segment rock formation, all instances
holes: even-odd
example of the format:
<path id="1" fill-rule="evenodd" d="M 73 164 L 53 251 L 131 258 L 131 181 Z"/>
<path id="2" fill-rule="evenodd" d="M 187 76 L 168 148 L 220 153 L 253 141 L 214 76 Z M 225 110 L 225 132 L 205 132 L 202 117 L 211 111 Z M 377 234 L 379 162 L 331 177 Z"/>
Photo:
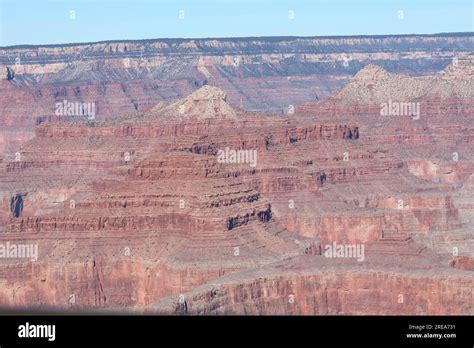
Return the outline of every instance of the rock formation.
<path id="1" fill-rule="evenodd" d="M 279 114 L 292 106 L 329 97 L 346 84 L 352 76 L 369 63 L 375 63 L 392 72 L 414 75 L 426 75 L 441 70 L 456 59 L 463 59 L 470 53 L 473 42 L 472 34 L 454 34 L 381 36 L 365 37 L 286 37 L 217 39 L 170 39 L 41 46 L 22 46 L 0 47 L 0 149 L 0 153 L 14 153 L 33 136 L 35 124 L 43 122 L 81 120 L 78 116 L 56 115 L 55 104 L 62 101 L 95 103 L 97 119 L 144 113 L 160 102 L 170 102 L 187 96 L 195 90 L 207 84 L 221 88 L 228 96 L 227 102 L 242 109 L 268 111 Z"/>
<path id="2" fill-rule="evenodd" d="M 474 214 L 472 92 L 472 61 L 466 58 L 436 74 L 419 77 L 390 73 L 373 64 L 360 70 L 342 90 L 326 100 L 298 105 L 285 115 L 248 111 L 230 101 L 225 90 L 206 84 L 176 101 L 162 101 L 144 111 L 115 117 L 38 122 L 33 135 L 15 154 L 0 157 L 0 244 L 36 244 L 39 252 L 37 262 L 24 258 L 0 258 L 0 307 L 17 309 L 106 310 L 177 314 L 474 314 L 472 296 L 474 251 L 472 229 Z M 382 114 L 383 103 L 421 103 L 420 114 Z M 67 48 L 48 48 L 61 56 Z M 99 45 L 121 52 L 126 47 Z M 168 43 L 159 49 L 178 49 Z M 193 45 L 179 48 L 194 51 Z"/>

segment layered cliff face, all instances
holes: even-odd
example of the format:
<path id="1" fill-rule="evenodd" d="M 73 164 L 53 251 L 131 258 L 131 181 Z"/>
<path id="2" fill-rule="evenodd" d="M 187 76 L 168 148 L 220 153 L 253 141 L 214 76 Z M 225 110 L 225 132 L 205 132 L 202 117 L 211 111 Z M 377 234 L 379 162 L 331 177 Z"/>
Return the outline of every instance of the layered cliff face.
<path id="1" fill-rule="evenodd" d="M 474 66 L 472 57 L 456 62 L 435 75 L 422 77 L 414 77 L 390 74 L 380 67 L 369 65 L 355 75 L 352 81 L 334 96 L 320 103 L 308 103 L 298 107 L 296 112 L 314 116 L 317 120 L 329 119 L 340 122 L 348 119 L 359 124 L 361 132 L 368 135 L 361 138 L 361 142 L 372 145 L 377 144 L 379 151 L 387 151 L 401 160 L 411 176 L 420 179 L 424 185 L 434 185 L 424 191 L 418 183 L 407 196 L 401 198 L 403 209 L 408 209 L 413 213 L 418 225 L 415 229 L 427 232 L 413 237 L 419 242 L 435 250 L 448 252 L 453 250 L 456 255 L 460 249 L 467 253 L 467 259 L 472 258 L 472 234 L 469 226 L 472 214 L 473 192 L 469 184 L 474 168 L 472 153 L 474 123 L 472 117 L 474 110 L 473 98 Z M 445 206 L 446 211 L 440 215 L 435 212 L 441 205 Z M 382 206 L 393 206 L 396 199 Z M 457 218 L 465 222 L 460 224 L 454 222 Z M 380 206 L 381 200 L 370 204 Z"/>
<path id="2" fill-rule="evenodd" d="M 388 271 L 383 267 L 374 266 L 382 261 L 369 259 L 364 265 L 359 265 L 355 262 L 329 262 L 323 257 L 305 257 L 294 258 L 291 262 L 277 264 L 259 269 L 237 273 L 219 278 L 184 294 L 164 298 L 145 311 L 145 313 L 188 315 L 420 315 L 428 313 L 435 315 L 472 315 L 473 310 L 472 299 L 473 279 L 469 272 L 448 271 L 432 264 L 428 270 L 426 264 L 420 265 L 419 260 L 408 259 L 412 272 L 399 269 Z M 385 257 L 386 262 L 400 262 L 390 257 Z"/>
<path id="3" fill-rule="evenodd" d="M 75 297 L 73 308 L 119 307 L 142 308 L 163 296 L 190 289 L 206 281 L 224 274 L 254 267 L 318 250 L 318 241 L 287 230 L 275 218 L 271 202 L 258 190 L 263 184 L 279 185 L 278 172 L 287 170 L 274 163 L 274 168 L 263 165 L 273 163 L 268 139 L 272 139 L 271 148 L 290 146 L 291 142 L 315 143 L 332 140 L 347 141 L 345 133 L 356 130 L 356 126 L 335 124 L 321 125 L 305 120 L 288 122 L 266 114 L 262 119 L 226 104 L 226 95 L 222 90 L 205 86 L 188 97 L 167 106 L 159 106 L 141 116 L 103 122 L 78 124 L 52 123 L 38 125 L 35 137 L 22 148 L 19 158 L 7 159 L 2 168 L 2 242 L 19 243 L 35 242 L 39 251 L 38 261 L 19 279 L 7 270 L 25 266 L 21 259 L 6 267 L 1 299 L 3 307 L 42 306 L 67 308 L 69 295 Z M 23 201 L 21 213 L 10 210 L 12 194 Z M 306 179 L 300 185 L 316 189 L 318 184 Z M 14 288 L 18 281 L 25 285 L 20 289 Z M 181 105 L 197 109 L 182 111 Z"/>
<path id="4" fill-rule="evenodd" d="M 474 217 L 473 169 L 472 78 L 471 59 L 460 60 L 435 74 L 422 77 L 395 74 L 372 64 L 359 71 L 341 91 L 324 101 L 287 108 L 284 115 L 247 111 L 232 101 L 232 92 L 207 84 L 181 99 L 156 103 L 142 111 L 89 119 L 86 115 L 57 120 L 47 115 L 34 127 L 34 136 L 14 153 L 0 156 L 0 245 L 10 250 L 0 258 L 0 306 L 6 308 L 113 310 L 174 314 L 474 314 L 472 291 L 474 250 L 471 227 Z M 309 44 L 327 47 L 341 43 L 340 51 L 357 44 L 388 44 L 413 50 L 419 37 L 392 41 L 327 39 Z M 178 46 L 171 42 L 148 49 L 186 51 L 206 50 L 217 53 L 224 41 Z M 91 56 L 128 54 L 141 46 L 117 45 L 116 51 L 105 43 L 86 45 Z M 68 54 L 68 47 L 51 47 L 36 51 L 36 57 Z M 14 248 L 20 246 L 37 246 L 37 253 L 13 256 Z M 22 81 L 4 80 L 8 88 L 31 88 L 30 82 Z M 104 93 L 102 103 L 125 105 Z M 284 40 L 265 46 L 265 50 L 284 47 Z M 295 51 L 307 49 L 309 40 L 296 43 Z M 248 54 L 261 49 L 248 42 Z M 434 41 L 443 46 L 443 37 Z"/>

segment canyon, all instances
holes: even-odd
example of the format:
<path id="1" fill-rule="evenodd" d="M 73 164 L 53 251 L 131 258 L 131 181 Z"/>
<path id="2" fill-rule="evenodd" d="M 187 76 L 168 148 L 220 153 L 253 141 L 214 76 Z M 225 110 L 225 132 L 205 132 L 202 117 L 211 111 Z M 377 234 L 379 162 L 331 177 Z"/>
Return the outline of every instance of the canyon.
<path id="1" fill-rule="evenodd" d="M 38 257 L 35 261 L 19 258 L 0 258 L 0 307 L 4 310 L 17 310 L 194 315 L 409 315 L 474 315 L 473 287 L 474 281 L 474 163 L 473 82 L 474 76 L 473 35 L 464 34 L 442 34 L 431 36 L 163 40 L 35 47 L 0 47 L 3 79 L 0 83 L 0 146 L 0 245 L 38 245 Z M 62 100 L 96 103 L 96 118 L 56 115 L 53 106 Z M 324 247 L 333 244 L 364 246 L 364 259 L 325 257 Z M 418 103 L 419 114 L 384 114 L 384 103 Z M 219 160 L 219 152 L 255 151 L 254 160 Z"/>
<path id="2" fill-rule="evenodd" d="M 226 91 L 230 103 L 242 109 L 254 111 L 269 111 L 275 114 L 284 114 L 287 109 L 303 103 L 323 100 L 341 89 L 353 75 L 369 63 L 374 63 L 390 72 L 421 76 L 432 74 L 444 68 L 456 59 L 465 59 L 472 51 L 473 39 L 469 33 L 447 33 L 449 34 L 333 37 L 277 37 L 214 39 L 166 39 L 131 41 L 113 41 L 93 43 L 34 46 L 29 45 L 0 47 L 0 153 L 13 153 L 34 135 L 34 126 L 46 120 L 74 121 L 82 118 L 55 115 L 55 103 L 72 102 L 95 103 L 97 119 L 144 113 L 160 102 L 167 102 L 185 97 L 198 88 L 208 84 Z"/>

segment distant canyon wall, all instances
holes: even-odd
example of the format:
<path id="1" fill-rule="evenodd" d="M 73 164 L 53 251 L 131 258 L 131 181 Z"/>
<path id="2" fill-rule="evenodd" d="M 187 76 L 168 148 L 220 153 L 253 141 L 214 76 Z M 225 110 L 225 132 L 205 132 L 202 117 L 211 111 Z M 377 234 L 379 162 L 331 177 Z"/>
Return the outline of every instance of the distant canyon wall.
<path id="1" fill-rule="evenodd" d="M 56 103 L 64 101 L 94 103 L 97 119 L 143 113 L 160 102 L 181 98 L 207 83 L 226 90 L 230 104 L 249 110 L 263 110 L 281 114 L 292 105 L 325 99 L 342 88 L 356 72 L 369 63 L 376 63 L 391 72 L 424 75 L 441 70 L 456 57 L 461 59 L 469 54 L 474 42 L 473 36 L 467 33 L 422 36 L 324 37 L 305 38 L 293 37 L 211 39 L 170 39 L 39 46 L 16 46 L 0 48 L 0 153 L 13 153 L 31 136 L 35 125 L 55 117 L 56 121 L 67 120 L 62 115 L 56 116 Z M 72 115 L 79 120 L 81 115 Z"/>

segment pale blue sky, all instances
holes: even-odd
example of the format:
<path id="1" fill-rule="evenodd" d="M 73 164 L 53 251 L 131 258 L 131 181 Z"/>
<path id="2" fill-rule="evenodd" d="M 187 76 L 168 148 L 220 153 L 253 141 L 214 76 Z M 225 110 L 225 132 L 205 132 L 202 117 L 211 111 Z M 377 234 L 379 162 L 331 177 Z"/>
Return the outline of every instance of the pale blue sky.
<path id="1" fill-rule="evenodd" d="M 130 39 L 175 38 L 267 36 L 324 36 L 329 35 L 426 34 L 444 32 L 473 32 L 473 0 L 44 0 L 0 0 L 0 46 L 23 44 L 48 44 Z M 179 10 L 184 11 L 184 19 L 179 18 Z M 294 19 L 289 18 L 289 11 L 294 11 Z M 403 11 L 403 19 L 399 19 L 399 11 Z"/>

